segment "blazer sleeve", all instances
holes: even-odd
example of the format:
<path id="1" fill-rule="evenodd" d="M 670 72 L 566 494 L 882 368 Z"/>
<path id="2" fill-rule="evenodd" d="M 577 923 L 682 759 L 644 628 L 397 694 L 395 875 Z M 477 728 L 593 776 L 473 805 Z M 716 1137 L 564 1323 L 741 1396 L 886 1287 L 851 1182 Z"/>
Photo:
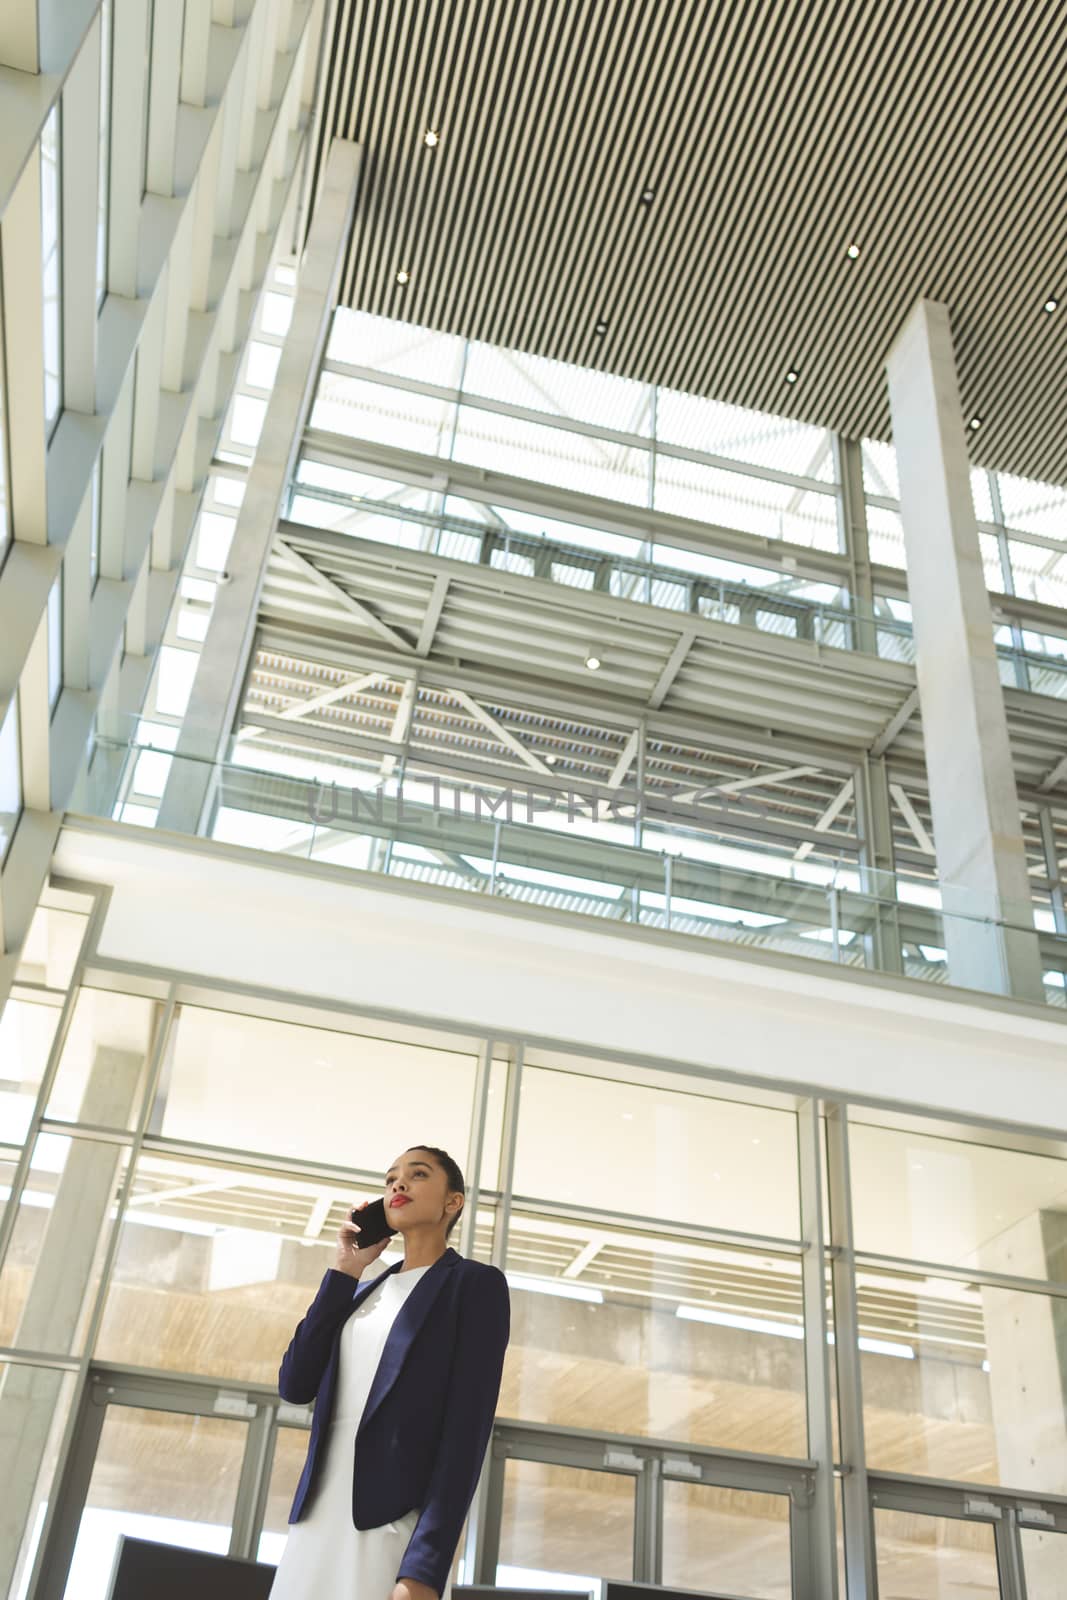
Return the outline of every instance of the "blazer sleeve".
<path id="1" fill-rule="evenodd" d="M 486 1267 L 471 1276 L 461 1301 L 454 1354 L 449 1376 L 442 1432 L 425 1501 L 396 1576 L 398 1581 L 406 1577 L 426 1584 L 440 1595 L 444 1590 L 466 1514 L 473 1498 L 493 1424 L 510 1330 L 510 1303 L 506 1277 L 497 1267 Z"/>
<path id="2" fill-rule="evenodd" d="M 356 1291 L 356 1281 L 352 1276 L 329 1268 L 326 1273 L 314 1300 L 296 1329 L 280 1366 L 278 1383 L 279 1397 L 290 1403 L 307 1404 L 314 1400 L 331 1355 L 334 1336 L 350 1307 Z"/>

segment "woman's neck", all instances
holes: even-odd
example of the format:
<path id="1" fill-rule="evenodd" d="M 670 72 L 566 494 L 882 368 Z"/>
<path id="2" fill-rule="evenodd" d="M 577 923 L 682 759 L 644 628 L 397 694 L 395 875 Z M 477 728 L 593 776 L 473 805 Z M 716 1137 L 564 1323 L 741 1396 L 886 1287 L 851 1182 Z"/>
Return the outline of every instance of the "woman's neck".
<path id="1" fill-rule="evenodd" d="M 448 1249 L 447 1243 L 439 1234 L 428 1238 L 410 1237 L 405 1239 L 405 1251 L 403 1264 L 399 1273 L 433 1265 Z"/>

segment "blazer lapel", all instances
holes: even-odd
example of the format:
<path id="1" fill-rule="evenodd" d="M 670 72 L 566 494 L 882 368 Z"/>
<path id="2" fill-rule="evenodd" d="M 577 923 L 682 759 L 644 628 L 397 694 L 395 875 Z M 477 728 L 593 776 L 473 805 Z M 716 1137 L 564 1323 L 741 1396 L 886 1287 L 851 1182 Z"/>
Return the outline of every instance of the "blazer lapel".
<path id="1" fill-rule="evenodd" d="M 422 1326 L 458 1257 L 451 1246 L 413 1288 L 398 1313 L 389 1333 L 364 1409 L 361 1425 L 365 1423 L 381 1403 L 397 1379 L 413 1340 Z"/>

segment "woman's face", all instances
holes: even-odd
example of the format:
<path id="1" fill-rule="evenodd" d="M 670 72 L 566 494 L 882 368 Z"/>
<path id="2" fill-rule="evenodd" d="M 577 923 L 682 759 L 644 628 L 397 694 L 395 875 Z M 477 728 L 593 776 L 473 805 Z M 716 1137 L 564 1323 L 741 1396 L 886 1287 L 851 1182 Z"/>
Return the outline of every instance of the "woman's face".
<path id="1" fill-rule="evenodd" d="M 459 1197 L 452 1196 L 452 1205 L 446 1206 L 449 1196 L 446 1173 L 433 1159 L 419 1150 L 408 1151 L 394 1162 L 386 1175 L 384 1196 L 387 1217 L 391 1225 L 403 1234 L 416 1227 L 438 1226 L 450 1220 Z"/>

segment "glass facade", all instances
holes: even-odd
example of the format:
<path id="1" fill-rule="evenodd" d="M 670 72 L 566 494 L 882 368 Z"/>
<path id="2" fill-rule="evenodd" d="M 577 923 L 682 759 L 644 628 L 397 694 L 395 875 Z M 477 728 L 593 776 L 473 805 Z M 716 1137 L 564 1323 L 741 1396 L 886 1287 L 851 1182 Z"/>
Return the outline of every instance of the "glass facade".
<path id="1" fill-rule="evenodd" d="M 497 1044 L 480 1079 L 488 1040 L 311 1007 L 297 996 L 218 991 L 210 1002 L 92 954 L 92 898 L 54 889 L 41 905 L 3 1024 L 8 1081 L 0 1139 L 6 1158 L 0 1336 L 8 1361 L 0 1402 L 46 1358 L 105 1377 L 91 1469 L 54 1461 L 61 1512 L 78 1530 L 69 1593 L 96 1595 L 87 1573 L 123 1530 L 226 1551 L 238 1526 L 264 1560 L 277 1561 L 308 1419 L 277 1410 L 278 1360 L 319 1283 L 346 1207 L 375 1194 L 397 1150 L 430 1137 L 469 1169 L 472 1136 L 483 1140 L 482 1173 L 461 1247 L 507 1271 L 513 1324 L 498 1412 L 501 1439 L 480 1546 L 500 1582 L 647 1577 L 649 1517 L 655 1520 L 662 1582 L 722 1585 L 738 1596 L 789 1595 L 809 1537 L 790 1507 L 789 1473 L 834 1470 L 838 1455 L 812 1463 L 813 1406 L 861 1407 L 880 1572 L 893 1593 L 925 1595 L 931 1563 L 962 1594 L 989 1568 L 990 1528 L 959 1521 L 934 1499 L 917 1518 L 894 1509 L 902 1482 L 920 1500 L 947 1483 L 1024 1496 L 1031 1510 L 1067 1489 L 1057 1465 L 1067 1454 L 1062 1400 L 1066 1160 L 1056 1145 L 857 1109 L 819 1141 L 848 1140 L 851 1189 L 840 1189 L 841 1162 L 827 1152 L 828 1204 L 821 1233 L 801 1224 L 806 1184 L 799 1105 L 789 1097 L 658 1066 Z M 840 1355 L 833 1306 L 846 1285 L 856 1304 L 858 1383 L 821 1392 L 810 1357 L 803 1274 L 810 1251 L 825 1252 L 844 1211 L 856 1246 L 834 1256 L 835 1290 L 825 1301 L 832 1372 Z M 62 1373 L 36 1391 L 42 1426 L 62 1413 Z M 253 1520 L 247 1521 L 248 1459 L 262 1459 Z M 1024 1549 L 1042 1583 L 1048 1536 Z M 273 1430 L 266 1455 L 249 1429 Z"/>
<path id="2" fill-rule="evenodd" d="M 61 107 L 58 102 L 52 107 L 43 129 L 40 146 L 41 215 L 41 251 L 43 270 L 43 347 L 45 423 L 49 435 L 57 422 L 63 401 L 62 365 L 61 265 Z"/>
<path id="3" fill-rule="evenodd" d="M 98 307 L 107 293 L 107 247 L 110 174 L 111 80 L 112 49 L 111 0 L 102 0 L 100 11 L 99 129 L 98 136 L 98 187 L 96 245 L 96 296 Z"/>

